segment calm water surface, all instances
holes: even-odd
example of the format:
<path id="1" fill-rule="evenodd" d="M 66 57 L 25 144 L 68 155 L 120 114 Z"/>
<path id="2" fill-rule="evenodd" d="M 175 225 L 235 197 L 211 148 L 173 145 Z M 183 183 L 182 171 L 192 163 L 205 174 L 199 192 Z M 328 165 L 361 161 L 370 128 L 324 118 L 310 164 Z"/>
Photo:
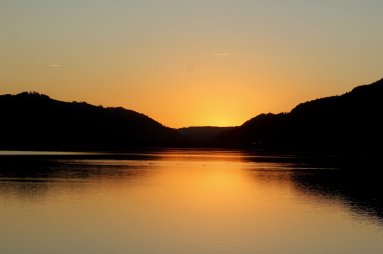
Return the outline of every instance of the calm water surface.
<path id="1" fill-rule="evenodd" d="M 83 254 L 92 253 L 144 253 L 207 253 L 271 253 L 319 254 L 328 253 L 383 253 L 383 240 L 382 205 L 376 181 L 360 178 L 333 163 L 307 156 L 286 154 L 272 155 L 231 151 L 218 151 L 167 150 L 155 152 L 116 154 L 0 152 L 0 253 L 8 254 L 79 253 Z"/>

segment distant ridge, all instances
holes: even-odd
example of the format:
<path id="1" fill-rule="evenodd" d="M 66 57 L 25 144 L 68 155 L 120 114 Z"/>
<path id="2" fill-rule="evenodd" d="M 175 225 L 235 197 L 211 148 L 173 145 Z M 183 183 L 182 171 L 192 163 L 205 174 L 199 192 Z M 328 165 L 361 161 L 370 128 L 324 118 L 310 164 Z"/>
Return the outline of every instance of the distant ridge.
<path id="1" fill-rule="evenodd" d="M 178 131 L 185 139 L 186 142 L 187 140 L 188 145 L 197 146 L 206 146 L 209 140 L 210 140 L 227 131 L 234 129 L 234 127 L 225 127 L 205 126 L 195 126 L 191 127 L 179 128 Z"/>
<path id="2" fill-rule="evenodd" d="M 95 106 L 82 102 L 64 102 L 52 99 L 47 96 L 34 92 L 30 93 L 26 92 L 15 95 L 0 95 L 0 132 L 1 138 L 0 149 L 51 150 L 124 150 L 137 147 L 168 146 L 176 145 L 180 137 L 176 130 L 166 127 L 145 115 L 119 107 L 113 108 L 106 108 L 99 106 Z"/>
<path id="3" fill-rule="evenodd" d="M 242 125 L 215 138 L 212 142 L 215 146 L 223 146 L 249 148 L 269 148 L 274 149 L 279 148 L 298 149 L 303 151 L 308 150 L 314 150 L 329 151 L 333 150 L 344 151 L 382 151 L 383 139 L 383 79 L 372 84 L 360 86 L 355 88 L 351 91 L 340 96 L 334 96 L 315 100 L 299 104 L 290 113 L 270 114 L 261 114 L 249 120 Z"/>

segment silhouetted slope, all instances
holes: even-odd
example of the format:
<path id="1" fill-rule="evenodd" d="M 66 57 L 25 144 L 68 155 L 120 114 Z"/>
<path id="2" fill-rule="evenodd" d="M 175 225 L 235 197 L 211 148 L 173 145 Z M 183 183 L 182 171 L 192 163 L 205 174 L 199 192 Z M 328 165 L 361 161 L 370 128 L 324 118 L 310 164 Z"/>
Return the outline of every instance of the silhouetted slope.
<path id="1" fill-rule="evenodd" d="M 383 110 L 383 79 L 372 84 L 358 87 L 343 95 L 324 98 L 303 103 L 294 108 L 290 113 L 272 114 L 262 114 L 246 122 L 241 126 L 221 135 L 214 140 L 215 144 L 226 146 L 249 147 L 292 148 L 322 150 L 342 150 L 346 149 L 371 150 L 382 149 L 383 136 L 382 134 L 383 126 L 382 122 Z"/>
<path id="2" fill-rule="evenodd" d="M 210 127 L 202 127 L 184 128 L 177 130 L 165 127 L 159 123 L 142 114 L 121 108 L 105 108 L 77 102 L 68 103 L 51 99 L 47 96 L 34 93 L 23 93 L 16 95 L 6 95 L 0 96 L 0 149 L 57 150 L 121 150 L 138 147 L 159 146 L 205 146 L 236 147 L 247 148 L 251 147 L 277 149 L 281 148 L 305 150 L 332 150 L 365 152 L 382 151 L 383 137 L 383 123 L 381 119 L 383 115 L 383 79 L 370 85 L 360 86 L 343 95 L 319 99 L 300 104 L 289 113 L 271 114 L 262 114 L 246 122 L 241 126 L 227 129 Z"/>
<path id="3" fill-rule="evenodd" d="M 67 149 L 73 150 L 84 149 L 96 150 L 101 149 L 128 149 L 134 147 L 175 145 L 179 140 L 179 135 L 177 131 L 163 126 L 149 117 L 131 110 L 127 110 L 123 108 L 106 108 L 94 106 L 86 103 L 73 102 L 71 103 L 58 101 L 37 93 L 23 93 L 16 95 L 6 95 L 0 96 L 0 117 L 1 121 L 0 130 L 1 136 L 0 149 L 56 149 L 60 150 Z"/>

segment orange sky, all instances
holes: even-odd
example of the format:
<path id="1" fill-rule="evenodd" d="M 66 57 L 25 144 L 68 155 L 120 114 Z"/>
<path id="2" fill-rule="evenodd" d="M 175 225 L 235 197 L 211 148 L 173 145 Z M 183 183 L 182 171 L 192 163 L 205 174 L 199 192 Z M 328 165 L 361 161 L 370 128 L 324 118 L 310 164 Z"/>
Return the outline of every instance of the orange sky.
<path id="1" fill-rule="evenodd" d="M 357 85 L 370 83 L 382 77 L 383 41 L 383 2 L 371 0 L 367 1 L 348 0 L 315 2 L 295 0 L 279 1 L 214 0 L 178 1 L 171 0 L 157 1 L 152 0 L 138 1 L 61 1 L 30 0 L 26 3 L 16 0 L 0 2 L 0 93 L 18 93 L 24 91 L 36 91 L 60 100 L 71 101 L 86 101 L 93 104 L 108 106 L 121 106 L 141 112 L 170 127 L 179 127 L 197 125 L 238 125 L 260 113 L 290 111 L 297 103 L 320 97 L 344 93 Z"/>

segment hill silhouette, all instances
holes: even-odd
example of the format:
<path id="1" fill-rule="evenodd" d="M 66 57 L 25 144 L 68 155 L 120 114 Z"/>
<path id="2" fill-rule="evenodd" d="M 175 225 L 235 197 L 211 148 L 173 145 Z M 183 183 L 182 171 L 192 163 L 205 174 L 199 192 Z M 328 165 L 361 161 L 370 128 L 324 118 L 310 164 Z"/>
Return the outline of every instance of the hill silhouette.
<path id="1" fill-rule="evenodd" d="M 30 93 L 25 92 L 17 95 L 0 95 L 0 132 L 2 136 L 0 144 L 0 149 L 15 150 L 126 150 L 134 148 L 161 147 L 216 147 L 239 148 L 253 148 L 277 150 L 282 149 L 291 149 L 303 151 L 350 151 L 372 153 L 382 151 L 383 137 L 383 122 L 381 118 L 383 114 L 383 79 L 372 84 L 356 87 L 351 91 L 340 96 L 335 96 L 318 99 L 300 104 L 289 113 L 271 114 L 261 114 L 249 120 L 239 127 L 193 127 L 174 129 L 166 127 L 145 115 L 119 107 L 115 108 L 107 108 L 91 105 L 84 102 L 62 102 L 34 92 Z"/>
<path id="2" fill-rule="evenodd" d="M 351 91 L 340 96 L 335 96 L 318 99 L 300 104 L 289 113 L 271 114 L 262 114 L 253 118 L 236 128 L 220 135 L 210 142 L 217 146 L 264 148 L 279 149 L 319 150 L 334 151 L 340 150 L 354 151 L 371 151 L 382 150 L 383 138 L 383 123 L 382 119 L 383 111 L 383 79 L 372 84 L 360 86 L 355 88 Z"/>
<path id="3" fill-rule="evenodd" d="M 166 127 L 145 115 L 119 107 L 115 108 L 105 108 L 101 106 L 95 106 L 82 102 L 64 102 L 52 99 L 47 96 L 35 92 L 31 93 L 24 92 L 17 95 L 0 95 L 0 117 L 1 121 L 0 130 L 1 136 L 0 149 L 49 150 L 124 150 L 137 147 L 168 146 L 176 145 L 181 137 L 176 130 Z"/>

